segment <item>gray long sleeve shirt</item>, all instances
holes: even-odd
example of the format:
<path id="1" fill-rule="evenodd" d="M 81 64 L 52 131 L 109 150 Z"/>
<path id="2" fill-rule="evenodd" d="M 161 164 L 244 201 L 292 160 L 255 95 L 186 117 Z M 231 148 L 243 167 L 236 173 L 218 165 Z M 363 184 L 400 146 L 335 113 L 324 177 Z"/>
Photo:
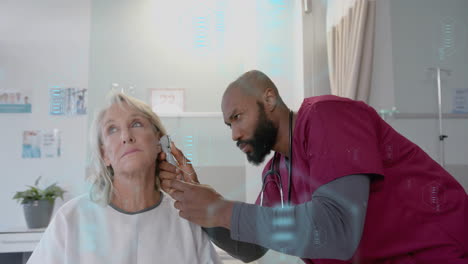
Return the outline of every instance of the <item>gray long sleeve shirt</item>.
<path id="1" fill-rule="evenodd" d="M 249 262 L 257 259 L 264 255 L 269 248 L 287 254 L 310 259 L 317 259 L 321 258 L 347 260 L 352 257 L 359 244 L 363 230 L 370 185 L 370 177 L 365 175 L 349 175 L 335 180 L 318 188 L 313 194 L 311 200 L 302 204 L 280 208 L 276 207 L 272 208 L 238 202 L 235 203 L 231 220 L 231 229 L 219 228 L 205 229 L 213 242 L 218 246 L 233 256 L 245 262 Z"/>

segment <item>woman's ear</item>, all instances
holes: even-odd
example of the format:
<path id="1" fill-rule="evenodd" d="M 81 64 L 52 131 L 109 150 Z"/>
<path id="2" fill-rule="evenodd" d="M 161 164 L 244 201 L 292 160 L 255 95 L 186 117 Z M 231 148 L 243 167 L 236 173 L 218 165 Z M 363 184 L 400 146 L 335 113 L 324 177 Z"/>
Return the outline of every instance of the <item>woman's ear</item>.
<path id="1" fill-rule="evenodd" d="M 109 158 L 105 150 L 104 149 L 103 145 L 100 146 L 100 151 L 102 159 L 103 159 L 106 166 L 111 166 L 111 163 Z"/>
<path id="2" fill-rule="evenodd" d="M 158 154 L 162 152 L 162 147 L 160 142 L 159 140 L 156 144 L 157 155 Z"/>
<path id="3" fill-rule="evenodd" d="M 162 133 L 158 130 L 156 133 L 156 139 L 157 139 L 155 143 L 156 143 L 157 154 L 160 154 L 158 153 L 162 152 L 161 139 L 162 135 L 161 135 Z"/>

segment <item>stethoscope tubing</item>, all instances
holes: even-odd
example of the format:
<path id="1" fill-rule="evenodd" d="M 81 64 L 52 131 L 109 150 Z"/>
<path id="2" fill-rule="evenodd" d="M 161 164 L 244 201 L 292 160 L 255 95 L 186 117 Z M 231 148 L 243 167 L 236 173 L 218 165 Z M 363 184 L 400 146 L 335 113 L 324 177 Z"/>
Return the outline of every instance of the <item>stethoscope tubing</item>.
<path id="1" fill-rule="evenodd" d="M 275 152 L 269 169 L 262 178 L 262 187 L 260 197 L 260 206 L 263 206 L 263 202 L 264 190 L 266 186 L 266 180 L 268 176 L 272 175 L 276 176 L 278 183 L 277 183 L 280 193 L 281 203 L 281 207 L 284 208 L 284 200 L 281 176 L 278 169 L 275 170 L 275 165 L 279 166 L 280 161 L 276 165 L 277 156 L 279 155 Z M 293 113 L 290 109 L 289 120 L 289 151 L 290 163 L 288 169 L 288 205 L 291 201 L 291 194 L 292 172 L 292 123 Z"/>

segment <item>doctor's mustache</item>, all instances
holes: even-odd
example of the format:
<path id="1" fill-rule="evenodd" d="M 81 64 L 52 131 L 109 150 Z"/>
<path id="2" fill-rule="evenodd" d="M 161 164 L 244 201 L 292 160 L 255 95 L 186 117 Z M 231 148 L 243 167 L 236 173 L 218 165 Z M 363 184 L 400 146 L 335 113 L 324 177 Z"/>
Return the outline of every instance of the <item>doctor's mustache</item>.
<path id="1" fill-rule="evenodd" d="M 253 139 L 249 140 L 241 140 L 237 141 L 236 145 L 238 148 L 241 144 L 245 144 L 248 145 L 246 144 L 253 146 L 255 146 L 255 140 L 251 140 Z"/>

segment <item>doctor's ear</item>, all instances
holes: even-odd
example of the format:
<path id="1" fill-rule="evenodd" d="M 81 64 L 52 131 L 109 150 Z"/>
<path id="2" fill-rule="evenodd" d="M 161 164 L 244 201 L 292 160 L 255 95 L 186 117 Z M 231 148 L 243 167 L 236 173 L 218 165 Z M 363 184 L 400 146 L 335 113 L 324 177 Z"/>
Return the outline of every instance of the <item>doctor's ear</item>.
<path id="1" fill-rule="evenodd" d="M 265 107 L 267 111 L 273 111 L 277 105 L 278 101 L 278 99 L 277 95 L 272 88 L 267 88 L 264 93 L 263 99 Z"/>

